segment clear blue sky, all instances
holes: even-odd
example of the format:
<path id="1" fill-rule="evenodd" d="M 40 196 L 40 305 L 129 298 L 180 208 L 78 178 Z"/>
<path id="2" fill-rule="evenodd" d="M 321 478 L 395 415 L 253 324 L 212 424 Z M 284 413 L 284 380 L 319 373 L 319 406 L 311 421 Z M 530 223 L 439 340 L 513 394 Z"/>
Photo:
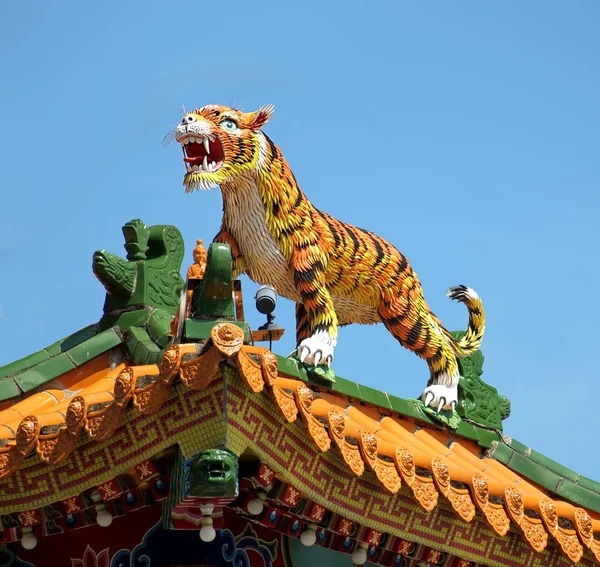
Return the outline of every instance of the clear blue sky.
<path id="1" fill-rule="evenodd" d="M 282 149 L 304 190 L 318 208 L 386 237 L 408 256 L 421 279 L 429 304 L 450 330 L 466 327 L 466 310 L 444 298 L 448 286 L 463 283 L 475 288 L 485 301 L 488 324 L 483 346 L 486 379 L 512 400 L 512 413 L 504 432 L 583 474 L 600 480 L 598 413 L 600 390 L 599 348 L 600 140 L 600 4 L 594 1 L 544 2 L 384 2 L 234 2 L 211 4 L 196 2 L 3 2 L 0 7 L 0 191 L 0 365 L 15 360 L 99 319 L 105 292 L 91 272 L 91 253 L 100 248 L 123 254 L 121 225 L 139 216 L 148 224 L 175 224 L 188 243 L 187 266 L 196 237 L 211 240 L 220 225 L 221 199 L 219 190 L 185 195 L 181 186 L 184 170 L 179 147 L 162 148 L 162 136 L 181 118 L 181 108 L 221 102 L 251 110 L 266 102 L 276 104 L 276 114 L 265 130 Z M 419 395 L 428 379 L 426 364 L 400 347 L 382 327 L 352 327 L 341 330 L 334 368 L 342 376 L 405 397 Z M 289 330 L 277 350 L 285 355 L 293 349 L 293 305 L 281 299 L 276 319 Z M 245 280 L 246 311 L 252 313 L 254 284 Z"/>

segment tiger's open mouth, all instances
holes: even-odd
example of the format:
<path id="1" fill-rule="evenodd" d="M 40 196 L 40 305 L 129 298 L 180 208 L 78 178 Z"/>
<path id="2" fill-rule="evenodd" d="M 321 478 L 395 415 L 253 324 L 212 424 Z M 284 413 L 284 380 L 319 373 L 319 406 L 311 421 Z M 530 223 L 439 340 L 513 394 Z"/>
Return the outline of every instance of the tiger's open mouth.
<path id="1" fill-rule="evenodd" d="M 222 166 L 225 158 L 222 144 L 217 136 L 201 137 L 192 135 L 188 135 L 178 140 L 181 145 L 186 166 L 187 172 L 215 172 Z"/>

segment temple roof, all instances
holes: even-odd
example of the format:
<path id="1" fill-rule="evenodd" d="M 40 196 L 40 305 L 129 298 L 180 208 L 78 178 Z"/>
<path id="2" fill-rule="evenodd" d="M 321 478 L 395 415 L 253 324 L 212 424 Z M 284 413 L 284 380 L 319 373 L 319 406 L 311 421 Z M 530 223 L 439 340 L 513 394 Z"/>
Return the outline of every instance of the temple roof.
<path id="1" fill-rule="evenodd" d="M 586 550 L 600 562 L 600 485 L 572 471 L 503 434 L 500 428 L 463 419 L 449 428 L 425 410 L 421 401 L 403 399 L 336 376 L 334 384 L 324 381 L 293 359 L 281 357 L 262 347 L 252 346 L 248 326 L 234 317 L 233 285 L 216 261 L 227 249 L 213 250 L 204 281 L 210 283 L 226 276 L 222 285 L 210 288 L 211 301 L 217 301 L 221 317 L 196 317 L 187 317 L 178 331 L 169 326 L 177 306 L 145 296 L 139 289 L 121 297 L 121 305 L 109 293 L 104 319 L 32 355 L 0 368 L 0 480 L 42 463 L 51 467 L 67 461 L 88 442 L 84 437 L 109 442 L 125 421 L 158 414 L 168 400 L 204 392 L 219 378 L 225 384 L 245 383 L 247 401 L 266 407 L 264 415 L 275 420 L 284 436 L 290 423 L 301 423 L 311 441 L 315 458 L 320 454 L 337 453 L 349 478 L 372 474 L 385 498 L 407 488 L 416 505 L 430 513 L 444 502 L 462 521 L 469 523 L 478 515 L 498 537 L 504 537 L 515 526 L 534 551 L 544 551 L 550 536 L 573 563 L 579 561 Z M 18 512 L 24 499 L 15 496 L 0 503 L 0 513 Z M 28 493 L 29 508 L 51 503 L 52 494 Z M 301 484 L 297 471 L 292 467 L 279 473 L 290 485 Z M 156 447 L 181 442 L 176 435 L 172 440 L 161 439 Z M 85 479 L 79 480 L 78 489 L 85 490 Z M 0 489 L 5 493 L 6 481 L 0 481 Z M 165 227 L 154 233 L 164 235 Z M 137 292 L 135 303 L 128 303 Z M 175 340 L 167 338 L 175 331 Z"/>

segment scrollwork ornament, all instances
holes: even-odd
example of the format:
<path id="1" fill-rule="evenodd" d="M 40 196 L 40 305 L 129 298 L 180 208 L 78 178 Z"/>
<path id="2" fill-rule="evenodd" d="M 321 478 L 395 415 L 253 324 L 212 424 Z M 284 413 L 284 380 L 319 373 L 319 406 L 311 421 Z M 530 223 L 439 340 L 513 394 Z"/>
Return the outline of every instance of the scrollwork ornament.
<path id="1" fill-rule="evenodd" d="M 483 476 L 477 473 L 473 475 L 472 481 L 474 493 L 476 500 L 480 505 L 481 507 L 485 507 L 489 502 L 489 488 L 487 483 Z"/>
<path id="2" fill-rule="evenodd" d="M 311 436 L 314 441 L 321 452 L 325 452 L 328 451 L 331 445 L 331 441 L 327 433 L 326 429 L 322 426 L 320 422 L 311 415 L 309 415 L 307 421 L 307 425 Z"/>
<path id="3" fill-rule="evenodd" d="M 301 382 L 296 388 L 294 393 L 297 406 L 300 411 L 303 420 L 308 429 L 311 436 L 321 452 L 325 452 L 330 449 L 331 441 L 324 426 L 312 415 L 313 391 Z"/>
<path id="4" fill-rule="evenodd" d="M 75 448 L 78 438 L 78 432 L 83 426 L 83 419 L 79 425 L 76 433 L 72 433 L 69 429 L 61 429 L 56 437 L 52 439 L 38 440 L 37 450 L 42 460 L 51 465 L 59 463 L 69 456 Z"/>
<path id="5" fill-rule="evenodd" d="M 211 348 L 197 358 L 181 363 L 179 373 L 181 379 L 187 387 L 193 390 L 202 390 L 208 386 L 218 371 L 219 365 L 223 359 L 222 353 L 215 348 Z"/>
<path id="6" fill-rule="evenodd" d="M 55 435 L 55 437 L 47 439 L 39 439 L 37 446 L 37 451 L 42 461 L 49 463 L 56 448 L 59 442 L 59 437 Z"/>
<path id="7" fill-rule="evenodd" d="M 377 440 L 373 434 L 367 431 L 361 430 L 360 433 L 360 444 L 363 451 L 364 455 L 370 466 L 374 469 L 377 460 L 378 450 Z"/>
<path id="8" fill-rule="evenodd" d="M 120 407 L 115 403 L 106 408 L 101 414 L 91 419 L 88 418 L 85 428 L 93 439 L 100 442 L 110 438 L 118 426 L 121 419 L 124 413 L 124 407 Z"/>
<path id="9" fill-rule="evenodd" d="M 131 391 L 134 376 L 134 372 L 133 368 L 129 367 L 120 372 L 115 381 L 114 391 L 115 403 L 119 405 L 122 405 L 128 401 Z"/>
<path id="10" fill-rule="evenodd" d="M 599 541 L 594 538 L 592 538 L 590 542 L 590 547 L 589 545 L 590 550 L 593 554 L 597 561 L 600 562 L 600 541 Z"/>
<path id="11" fill-rule="evenodd" d="M 20 423 L 16 432 L 16 441 L 18 449 L 22 456 L 26 456 L 34 449 L 37 437 L 39 433 L 39 422 L 35 416 L 26 416 Z"/>
<path id="12" fill-rule="evenodd" d="M 524 515 L 523 515 L 520 524 L 519 524 L 527 540 L 534 550 L 538 552 L 543 551 L 547 545 L 548 535 L 541 521 L 532 519 Z"/>
<path id="13" fill-rule="evenodd" d="M 271 387 L 274 383 L 278 376 L 278 360 L 276 356 L 269 351 L 265 351 L 262 355 L 262 365 L 263 377 L 266 383 Z"/>
<path id="14" fill-rule="evenodd" d="M 245 351 L 244 347 L 238 351 L 236 355 L 236 362 L 241 375 L 247 385 L 253 392 L 257 393 L 262 391 L 264 387 L 263 375 L 262 370 L 248 355 Z"/>
<path id="15" fill-rule="evenodd" d="M 389 463 L 378 458 L 376 458 L 374 469 L 377 477 L 386 489 L 393 494 L 397 492 L 401 486 L 401 479 L 393 463 Z"/>
<path id="16" fill-rule="evenodd" d="M 78 430 L 83 424 L 82 420 L 86 416 L 84 415 L 85 409 L 85 399 L 81 396 L 76 396 L 71 400 L 67 409 L 65 420 L 67 427 L 71 430 L 76 429 Z"/>
<path id="17" fill-rule="evenodd" d="M 467 490 L 462 490 L 456 489 L 450 486 L 446 496 L 451 503 L 452 507 L 463 520 L 469 522 L 475 517 L 475 507 Z"/>
<path id="18" fill-rule="evenodd" d="M 142 389 L 144 390 L 134 392 L 133 401 L 135 407 L 143 414 L 150 414 L 154 413 L 152 410 L 154 404 L 151 403 L 153 390 L 147 389 Z"/>
<path id="19" fill-rule="evenodd" d="M 503 506 L 489 502 L 489 487 L 487 482 L 481 474 L 475 473 L 472 478 L 472 484 L 475 503 L 478 505 L 490 526 L 498 535 L 503 536 L 507 533 L 510 527 L 510 521 Z"/>
<path id="20" fill-rule="evenodd" d="M 328 414 L 329 430 L 331 435 L 338 444 L 345 439 L 345 419 L 342 413 L 334 409 L 329 409 Z"/>
<path id="21" fill-rule="evenodd" d="M 540 511 L 541 515 L 549 530 L 552 532 L 557 528 L 558 524 L 558 514 L 556 508 L 550 499 L 543 498 L 539 500 Z"/>
<path id="22" fill-rule="evenodd" d="M 344 460 L 355 475 L 360 476 L 364 473 L 364 462 L 360 454 L 359 448 L 346 442 L 345 427 L 345 417 L 341 411 L 337 409 L 331 408 L 328 412 L 328 419 L 330 436 L 337 446 Z"/>
<path id="23" fill-rule="evenodd" d="M 14 445 L 7 449 L 5 448 L 0 454 L 0 479 L 4 478 L 12 474 L 16 470 L 18 469 L 23 459 L 23 457 Z"/>
<path id="24" fill-rule="evenodd" d="M 294 422 L 297 418 L 298 409 L 293 396 L 284 391 L 283 389 L 276 385 L 272 389 L 275 400 L 287 421 L 290 423 Z"/>
<path id="25" fill-rule="evenodd" d="M 491 527 L 498 535 L 503 536 L 507 533 L 510 527 L 510 521 L 504 509 L 501 505 L 488 502 L 484 512 L 486 518 Z"/>
<path id="26" fill-rule="evenodd" d="M 159 368 L 160 375 L 162 380 L 169 380 L 173 374 L 177 371 L 178 365 L 181 358 L 181 352 L 180 345 L 171 345 L 164 353 Z"/>
<path id="27" fill-rule="evenodd" d="M 524 507 L 522 498 L 519 492 L 515 488 L 511 486 L 507 486 L 505 489 L 505 498 L 508 508 L 508 509 L 516 523 L 521 523 L 515 518 L 522 516 L 524 513 Z"/>
<path id="28" fill-rule="evenodd" d="M 412 490 L 416 500 L 427 512 L 432 511 L 437 506 L 439 494 L 433 482 L 429 479 L 425 479 L 415 475 L 415 476 L 410 487 Z"/>
<path id="29" fill-rule="evenodd" d="M 410 485 L 409 479 L 415 476 L 415 466 L 414 459 L 411 453 L 406 450 L 402 448 L 398 447 L 396 450 L 395 461 L 398 467 L 406 482 Z"/>
<path id="30" fill-rule="evenodd" d="M 574 564 L 579 563 L 583 555 L 583 547 L 576 534 L 573 530 L 568 530 L 568 532 L 559 527 L 556 532 L 553 534 L 556 540 L 559 544 L 563 552 Z"/>
<path id="31" fill-rule="evenodd" d="M 136 389 L 133 394 L 133 402 L 136 408 L 144 415 L 151 415 L 157 412 L 162 406 L 168 398 L 170 386 L 170 379 L 167 383 L 161 380 L 157 380 L 143 389 Z"/>
<path id="32" fill-rule="evenodd" d="M 312 390 L 303 384 L 301 384 L 296 390 L 296 394 L 298 402 L 300 406 L 307 414 L 311 414 L 311 410 L 313 398 L 314 398 Z"/>
<path id="33" fill-rule="evenodd" d="M 218 350 L 223 354 L 228 357 L 232 355 L 242 347 L 244 339 L 244 331 L 238 326 L 228 323 L 219 323 L 212 328 L 211 333 L 211 339 Z"/>
<path id="34" fill-rule="evenodd" d="M 450 475 L 448 467 L 442 459 L 438 457 L 432 458 L 432 473 L 438 487 L 444 496 L 447 496 L 450 486 Z"/>
<path id="35" fill-rule="evenodd" d="M 101 415 L 96 415 L 92 417 L 88 416 L 86 420 L 85 428 L 88 433 L 90 437 L 94 438 L 95 432 L 101 425 L 103 419 Z"/>
<path id="36" fill-rule="evenodd" d="M 584 509 L 580 508 L 576 508 L 574 513 L 575 525 L 577 531 L 584 542 L 589 548 L 593 537 L 593 527 L 592 520 L 588 513 Z"/>
<path id="37" fill-rule="evenodd" d="M 345 440 L 338 444 L 338 446 L 343 458 L 346 463 L 355 475 L 360 476 L 363 474 L 365 465 L 363 460 L 361 457 L 358 447 L 348 444 Z"/>

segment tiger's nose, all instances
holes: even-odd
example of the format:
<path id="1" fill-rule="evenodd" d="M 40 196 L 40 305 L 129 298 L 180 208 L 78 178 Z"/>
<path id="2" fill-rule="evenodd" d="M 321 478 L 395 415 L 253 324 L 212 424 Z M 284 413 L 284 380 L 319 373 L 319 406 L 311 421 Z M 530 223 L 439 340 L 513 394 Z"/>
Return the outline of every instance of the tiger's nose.
<path id="1" fill-rule="evenodd" d="M 190 115 L 186 115 L 182 120 L 181 124 L 188 124 L 192 123 L 196 121 L 196 119 L 194 116 Z"/>

